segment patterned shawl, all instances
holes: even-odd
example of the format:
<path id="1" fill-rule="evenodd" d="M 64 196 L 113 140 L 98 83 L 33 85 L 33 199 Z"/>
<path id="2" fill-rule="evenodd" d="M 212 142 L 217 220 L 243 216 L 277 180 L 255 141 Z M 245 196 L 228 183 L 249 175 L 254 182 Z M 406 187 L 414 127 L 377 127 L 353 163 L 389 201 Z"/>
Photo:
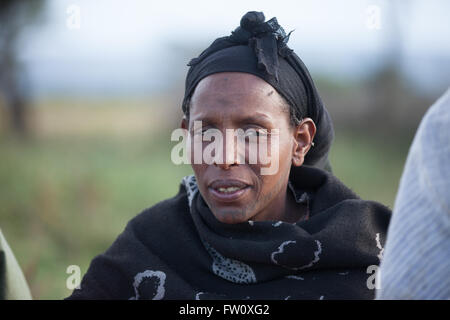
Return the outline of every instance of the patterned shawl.
<path id="1" fill-rule="evenodd" d="M 224 224 L 215 218 L 198 190 L 194 175 L 183 178 L 177 195 L 145 210 L 130 221 L 123 232 L 107 251 L 94 259 L 82 281 L 80 289 L 75 289 L 69 299 L 373 299 L 375 294 L 368 271 L 368 266 L 377 266 L 381 258 L 391 211 L 379 203 L 362 200 L 330 173 L 313 167 L 301 166 L 292 171 L 287 192 L 292 192 L 300 207 L 308 211 L 309 218 L 295 223 L 276 221 L 252 221 L 236 224 Z"/>

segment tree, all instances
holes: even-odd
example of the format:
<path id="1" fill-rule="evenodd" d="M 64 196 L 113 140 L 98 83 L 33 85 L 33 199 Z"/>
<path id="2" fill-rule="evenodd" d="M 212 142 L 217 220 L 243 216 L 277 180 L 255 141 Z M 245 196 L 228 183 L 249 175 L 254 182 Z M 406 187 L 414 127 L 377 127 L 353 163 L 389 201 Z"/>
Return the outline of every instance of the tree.
<path id="1" fill-rule="evenodd" d="M 2 96 L 10 115 L 11 129 L 22 136 L 27 134 L 26 114 L 27 108 L 26 94 L 21 83 L 21 71 L 19 62 L 17 58 L 18 46 L 18 41 L 21 35 L 26 28 L 40 20 L 43 10 L 45 4 L 45 0 L 0 0 L 0 96 Z"/>

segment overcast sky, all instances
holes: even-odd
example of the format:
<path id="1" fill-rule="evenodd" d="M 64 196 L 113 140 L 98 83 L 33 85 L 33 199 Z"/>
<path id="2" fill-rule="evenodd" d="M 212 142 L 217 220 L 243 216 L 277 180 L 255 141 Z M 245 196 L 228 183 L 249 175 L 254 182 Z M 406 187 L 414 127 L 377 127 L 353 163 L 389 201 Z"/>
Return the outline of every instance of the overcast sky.
<path id="1" fill-rule="evenodd" d="M 162 78 L 168 67 L 163 65 L 172 46 L 199 48 L 208 44 L 217 37 L 227 35 L 237 26 L 243 14 L 251 10 L 263 11 L 268 19 L 275 16 L 286 31 L 294 30 L 289 44 L 313 70 L 336 72 L 349 69 L 351 74 L 370 67 L 370 58 L 361 62 L 361 66 L 354 66 L 355 57 L 385 54 L 394 47 L 404 58 L 407 67 L 420 59 L 438 63 L 450 57 L 450 26 L 448 15 L 450 11 L 450 1 L 442 0 L 421 1 L 415 0 L 384 1 L 380 0 L 307 0 L 286 1 L 242 0 L 213 1 L 199 0 L 182 1 L 120 0 L 49 0 L 46 23 L 29 31 L 24 38 L 21 58 L 30 66 L 32 81 L 43 83 L 75 87 L 90 81 L 106 84 L 119 75 L 128 75 L 130 82 L 137 85 L 152 75 Z M 69 19 L 73 19 L 73 6 L 79 10 L 79 28 L 70 27 Z M 148 71 L 150 67 L 142 65 L 152 60 L 162 62 L 152 68 L 152 72 Z M 390 16 L 396 11 L 397 21 Z M 449 71 L 447 63 L 443 71 Z M 398 29 L 393 22 L 398 21 Z"/>

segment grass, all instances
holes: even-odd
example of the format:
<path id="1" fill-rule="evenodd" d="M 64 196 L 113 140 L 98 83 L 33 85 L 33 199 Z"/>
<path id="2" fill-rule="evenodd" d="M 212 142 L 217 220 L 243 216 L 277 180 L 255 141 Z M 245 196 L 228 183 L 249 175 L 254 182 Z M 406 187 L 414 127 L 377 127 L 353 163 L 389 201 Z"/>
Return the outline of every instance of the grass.
<path id="1" fill-rule="evenodd" d="M 1 227 L 22 266 L 35 298 L 58 299 L 69 295 L 70 291 L 65 289 L 66 269 L 68 265 L 77 264 L 85 272 L 92 257 L 106 249 L 123 229 L 129 219 L 147 207 L 176 193 L 179 182 L 183 176 L 192 172 L 188 166 L 171 166 L 169 147 L 152 143 L 143 138 L 141 140 L 125 141 L 87 140 L 47 140 L 21 144 L 5 141 L 1 142 L 0 181 L 0 217 Z"/>
<path id="2" fill-rule="evenodd" d="M 389 139 L 367 135 L 356 132 L 351 133 L 347 132 L 337 132 L 335 141 L 331 149 L 330 158 L 334 174 L 363 199 L 378 201 L 392 208 L 393 207 L 399 183 L 410 144 L 410 140 L 403 140 Z"/>
<path id="3" fill-rule="evenodd" d="M 144 209 L 175 194 L 182 176 L 192 173 L 190 166 L 174 166 L 170 160 L 170 149 L 175 143 L 170 143 L 169 133 L 155 138 L 142 134 L 123 137 L 101 133 L 77 135 L 48 135 L 21 142 L 7 137 L 0 138 L 0 225 L 26 276 L 35 299 L 62 299 L 72 292 L 66 288 L 66 268 L 70 265 L 79 265 L 82 273 L 86 272 L 92 258 L 106 249 L 123 229 L 129 220 Z M 361 134 L 338 132 L 330 157 L 334 172 L 343 181 L 363 198 L 379 201 L 392 207 L 408 148 L 408 142 L 381 141 Z"/>

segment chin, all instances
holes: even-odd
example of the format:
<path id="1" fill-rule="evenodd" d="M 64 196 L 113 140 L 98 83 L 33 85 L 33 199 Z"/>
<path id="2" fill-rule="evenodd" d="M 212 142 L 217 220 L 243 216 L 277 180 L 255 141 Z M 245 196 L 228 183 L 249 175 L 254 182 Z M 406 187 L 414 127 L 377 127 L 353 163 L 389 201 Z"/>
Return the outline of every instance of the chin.
<path id="1" fill-rule="evenodd" d="M 217 220 L 218 220 L 223 223 L 230 224 L 244 223 L 250 219 L 250 217 L 242 212 L 241 210 L 237 209 L 232 209 L 222 208 L 218 209 L 216 208 L 213 212 L 213 213 Z"/>

